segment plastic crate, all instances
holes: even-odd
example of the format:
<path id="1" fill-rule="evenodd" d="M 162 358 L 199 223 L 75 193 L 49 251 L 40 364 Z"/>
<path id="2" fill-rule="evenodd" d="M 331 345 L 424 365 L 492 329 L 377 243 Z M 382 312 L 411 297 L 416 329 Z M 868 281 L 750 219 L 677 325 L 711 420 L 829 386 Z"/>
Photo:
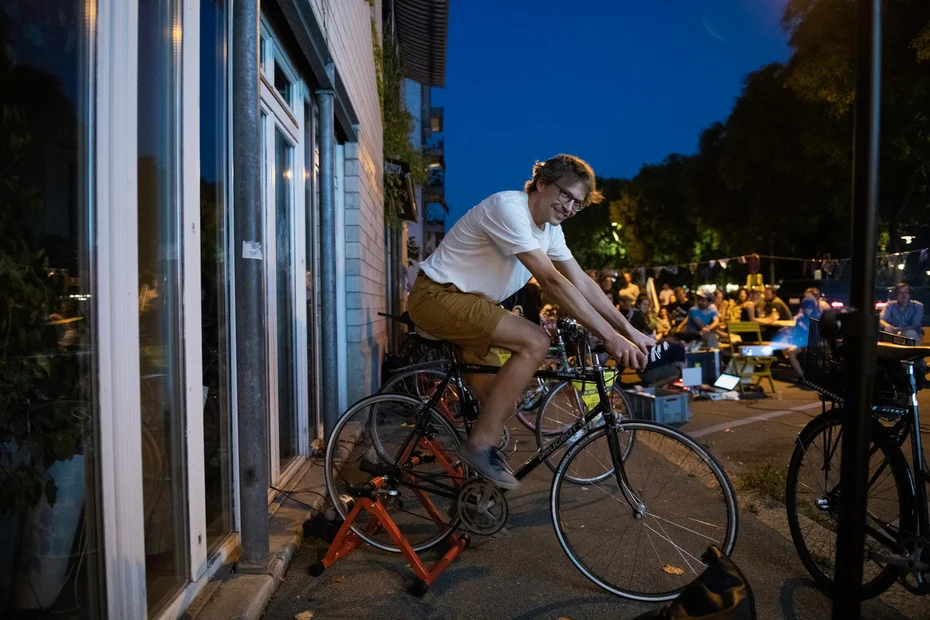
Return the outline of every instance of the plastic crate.
<path id="1" fill-rule="evenodd" d="M 659 388 L 643 388 L 639 390 L 626 390 L 631 410 L 630 414 L 633 419 L 644 419 L 666 424 L 683 424 L 691 419 L 690 401 L 688 393 L 666 390 Z"/>

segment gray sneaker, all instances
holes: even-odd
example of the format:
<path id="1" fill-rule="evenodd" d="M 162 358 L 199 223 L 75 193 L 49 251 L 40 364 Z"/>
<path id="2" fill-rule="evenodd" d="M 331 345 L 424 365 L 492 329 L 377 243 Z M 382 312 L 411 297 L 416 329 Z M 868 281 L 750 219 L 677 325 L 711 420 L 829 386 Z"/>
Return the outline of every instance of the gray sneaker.
<path id="1" fill-rule="evenodd" d="M 460 458 L 473 468 L 482 476 L 497 486 L 506 489 L 515 489 L 521 484 L 514 476 L 505 462 L 500 456 L 495 448 L 491 447 L 475 450 L 466 445 L 462 445 L 458 451 Z"/>

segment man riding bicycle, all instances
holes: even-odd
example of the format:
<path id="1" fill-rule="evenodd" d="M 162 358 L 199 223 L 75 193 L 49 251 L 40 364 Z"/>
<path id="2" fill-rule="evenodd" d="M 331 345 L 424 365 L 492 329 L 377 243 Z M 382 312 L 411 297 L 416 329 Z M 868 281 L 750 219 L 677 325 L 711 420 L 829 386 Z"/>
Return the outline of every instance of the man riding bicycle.
<path id="1" fill-rule="evenodd" d="M 602 341 L 606 350 L 621 365 L 644 369 L 648 347 L 655 344 L 653 339 L 635 330 L 573 258 L 559 225 L 588 205 L 601 202 L 603 198 L 596 188 L 594 172 L 586 162 L 574 156 L 561 154 L 534 166 L 532 179 L 525 184 L 524 191 L 497 192 L 467 212 L 452 228 L 422 267 L 408 298 L 408 313 L 417 326 L 440 338 L 461 346 L 464 362 L 500 365 L 498 358 L 489 351 L 493 345 L 513 352 L 496 375 L 472 375 L 468 381 L 482 405 L 482 412 L 466 444 L 460 449 L 460 457 L 493 483 L 504 488 L 517 488 L 518 482 L 494 448 L 501 435 L 506 418 L 547 353 L 551 342 L 545 329 L 502 308 L 499 303 L 521 289 L 532 276 L 559 305 L 562 312 L 576 319 Z"/>

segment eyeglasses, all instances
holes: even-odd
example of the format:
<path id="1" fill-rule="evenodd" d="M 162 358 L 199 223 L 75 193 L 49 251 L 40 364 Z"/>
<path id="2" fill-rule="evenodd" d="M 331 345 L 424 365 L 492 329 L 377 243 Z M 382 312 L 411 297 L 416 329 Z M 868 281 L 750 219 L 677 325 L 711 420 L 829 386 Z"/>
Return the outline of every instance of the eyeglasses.
<path id="1" fill-rule="evenodd" d="M 574 213 L 578 213 L 585 207 L 584 200 L 575 197 L 553 181 L 553 185 L 557 187 L 560 191 L 559 192 L 558 199 L 561 204 L 566 204 L 570 202 L 572 203 L 572 209 Z"/>

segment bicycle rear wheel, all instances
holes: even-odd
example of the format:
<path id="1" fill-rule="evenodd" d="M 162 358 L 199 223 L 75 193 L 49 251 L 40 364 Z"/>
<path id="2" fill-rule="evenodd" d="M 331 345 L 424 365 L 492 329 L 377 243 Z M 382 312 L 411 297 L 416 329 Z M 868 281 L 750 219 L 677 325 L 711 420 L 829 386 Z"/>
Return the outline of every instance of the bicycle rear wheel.
<path id="1" fill-rule="evenodd" d="M 379 394 L 397 393 L 410 395 L 425 403 L 432 397 L 447 375 L 445 368 L 418 368 L 401 372 L 384 383 L 378 390 Z M 457 428 L 463 427 L 461 407 L 462 396 L 454 383 L 450 382 L 435 407 L 450 423 Z"/>
<path id="2" fill-rule="evenodd" d="M 835 565 L 837 526 L 840 497 L 839 480 L 842 451 L 842 424 L 848 416 L 842 409 L 835 409 L 813 419 L 799 435 L 787 472 L 786 495 L 787 515 L 792 538 L 801 560 L 815 581 L 828 591 L 832 590 Z M 900 545 L 905 535 L 916 530 L 910 475 L 904 455 L 893 442 L 873 439 L 881 436 L 881 428 L 874 428 L 869 449 L 869 465 L 866 528 L 866 545 L 870 551 L 888 554 L 900 553 L 900 548 L 890 549 L 867 533 L 870 528 L 880 531 Z M 896 569 L 867 556 L 863 565 L 862 597 L 866 599 L 878 596 L 892 585 L 897 576 Z"/>
<path id="3" fill-rule="evenodd" d="M 340 516 L 345 519 L 351 509 L 350 485 L 359 485 L 380 477 L 383 481 L 381 501 L 400 531 L 417 552 L 439 543 L 453 530 L 457 521 L 456 504 L 459 488 L 468 478 L 468 470 L 458 457 L 459 435 L 439 412 L 427 408 L 416 398 L 399 394 L 376 394 L 358 402 L 342 415 L 332 433 L 325 455 L 325 475 L 328 494 Z M 386 533 L 374 527 L 373 523 L 360 520 L 352 524 L 353 531 L 372 546 L 389 552 L 401 552 Z"/>
<path id="4" fill-rule="evenodd" d="M 552 485 L 551 508 L 553 523 L 560 544 L 572 563 L 588 578 L 603 589 L 626 598 L 651 602 L 671 600 L 706 568 L 700 558 L 709 545 L 715 545 L 728 554 L 733 550 L 737 533 L 738 511 L 734 492 L 727 476 L 713 457 L 684 433 L 657 423 L 636 421 L 589 431 L 568 452 L 559 465 Z M 641 515 L 633 510 L 619 486 L 623 476 L 642 505 Z M 597 480 L 590 484 L 578 484 L 569 478 Z M 612 449 L 609 433 L 614 433 L 617 441 Z M 606 471 L 613 471 L 616 475 L 602 476 Z"/>
<path id="5" fill-rule="evenodd" d="M 567 382 L 560 385 L 551 392 L 540 407 L 539 424 L 535 432 L 537 447 L 541 450 L 547 447 L 587 412 L 587 407 L 578 391 L 572 383 Z M 555 472 L 566 452 L 586 431 L 603 426 L 604 422 L 600 416 L 590 422 L 572 438 L 549 455 L 544 461 L 551 471 Z M 611 408 L 618 419 L 629 417 L 629 409 L 626 398 L 619 389 L 615 388 L 609 391 Z M 625 439 L 624 453 L 632 448 L 634 440 L 632 432 Z M 588 483 L 593 479 L 577 478 L 570 473 L 566 475 L 571 482 Z M 610 475 L 610 469 L 597 474 L 602 477 Z"/>

